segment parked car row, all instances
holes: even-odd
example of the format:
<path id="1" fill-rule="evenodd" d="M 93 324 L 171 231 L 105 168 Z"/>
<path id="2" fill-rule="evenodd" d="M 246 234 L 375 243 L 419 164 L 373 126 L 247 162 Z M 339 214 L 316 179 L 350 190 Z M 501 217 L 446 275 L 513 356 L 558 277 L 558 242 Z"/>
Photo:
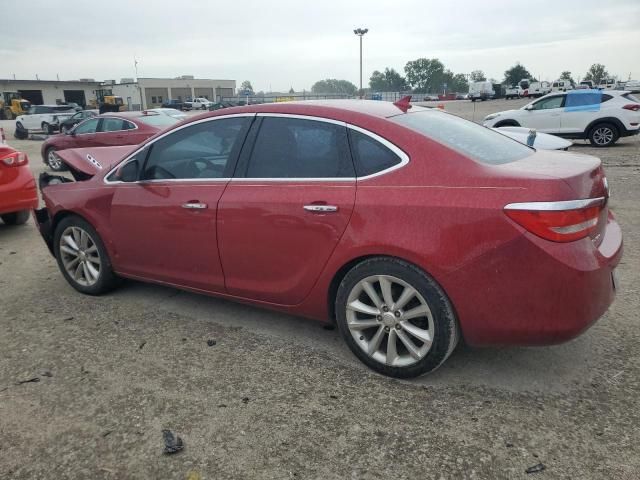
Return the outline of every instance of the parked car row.
<path id="1" fill-rule="evenodd" d="M 203 97 L 200 97 L 185 101 L 174 99 L 169 99 L 162 103 L 162 108 L 171 108 L 182 111 L 195 110 L 208 110 L 215 102 Z"/>

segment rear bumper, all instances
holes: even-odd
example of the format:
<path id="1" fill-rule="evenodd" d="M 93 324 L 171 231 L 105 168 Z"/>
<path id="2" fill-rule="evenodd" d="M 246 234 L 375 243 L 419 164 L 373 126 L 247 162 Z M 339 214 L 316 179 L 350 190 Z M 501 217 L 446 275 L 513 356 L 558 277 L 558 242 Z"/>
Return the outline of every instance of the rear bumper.
<path id="1" fill-rule="evenodd" d="M 15 167 L 15 170 L 10 173 L 14 176 L 6 183 L 0 184 L 0 214 L 11 213 L 24 210 L 29 210 L 37 207 L 38 203 L 36 184 L 28 166 Z"/>
<path id="2" fill-rule="evenodd" d="M 612 274 L 622 255 L 622 232 L 611 215 L 600 244 L 596 247 L 590 238 L 566 244 L 549 242 L 527 233 L 495 252 L 486 255 L 447 277 L 442 283 L 449 294 L 456 309 L 465 340 L 472 345 L 545 345 L 565 342 L 581 334 L 604 314 L 615 298 L 615 288 Z"/>

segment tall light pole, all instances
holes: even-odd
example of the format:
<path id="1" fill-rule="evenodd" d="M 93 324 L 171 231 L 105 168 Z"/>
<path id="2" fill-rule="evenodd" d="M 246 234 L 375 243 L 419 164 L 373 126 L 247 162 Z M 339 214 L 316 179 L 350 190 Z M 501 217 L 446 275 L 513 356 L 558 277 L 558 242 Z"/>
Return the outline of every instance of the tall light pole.
<path id="1" fill-rule="evenodd" d="M 354 29 L 354 35 L 355 33 L 358 37 L 359 35 L 360 45 L 360 98 L 364 97 L 363 96 L 362 70 L 362 37 L 368 32 L 368 28 L 357 28 L 359 29 Z"/>

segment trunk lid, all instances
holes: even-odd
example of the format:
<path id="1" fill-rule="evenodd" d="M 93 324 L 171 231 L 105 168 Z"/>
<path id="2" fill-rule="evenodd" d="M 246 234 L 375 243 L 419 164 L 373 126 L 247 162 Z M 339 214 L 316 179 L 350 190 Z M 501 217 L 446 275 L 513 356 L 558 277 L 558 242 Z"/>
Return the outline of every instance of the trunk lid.
<path id="1" fill-rule="evenodd" d="M 138 147 L 137 145 L 128 145 L 126 146 L 104 147 L 80 148 L 64 150 L 56 152 L 56 153 L 70 169 L 76 180 L 85 180 L 92 177 L 100 172 L 106 173 L 121 160 Z"/>

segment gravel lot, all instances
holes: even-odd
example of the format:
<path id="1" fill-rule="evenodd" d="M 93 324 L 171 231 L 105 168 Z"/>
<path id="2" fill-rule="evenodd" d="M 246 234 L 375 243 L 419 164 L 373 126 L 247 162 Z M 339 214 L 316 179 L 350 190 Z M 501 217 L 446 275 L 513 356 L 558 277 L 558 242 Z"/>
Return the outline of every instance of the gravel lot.
<path id="1" fill-rule="evenodd" d="M 461 345 L 444 366 L 432 375 L 410 382 L 396 381 L 371 373 L 351 355 L 335 330 L 327 330 L 317 323 L 163 287 L 131 282 L 108 296 L 94 298 L 81 295 L 66 284 L 31 220 L 24 227 L 0 228 L 0 479 L 135 479 L 320 478 L 328 479 L 363 478 L 533 478 L 640 479 L 640 365 L 638 324 L 640 313 L 640 137 L 631 137 L 610 148 L 597 150 L 580 141 L 571 149 L 602 157 L 613 193 L 612 206 L 624 230 L 626 251 L 619 269 L 621 288 L 612 309 L 588 332 L 568 344 L 542 348 L 473 349 Z M 445 102 L 446 110 L 479 121 L 488 113 L 522 105 L 522 101 L 499 100 L 486 102 Z M 39 153 L 40 141 L 12 139 L 13 122 L 2 121 L 11 145 L 29 153 L 34 175 L 44 170 Z M 173 429 L 185 440 L 185 450 L 175 455 L 163 455 L 162 430 Z M 546 468 L 537 474 L 524 472 L 540 463 Z M 38 382 L 17 383 L 37 377 Z"/>

